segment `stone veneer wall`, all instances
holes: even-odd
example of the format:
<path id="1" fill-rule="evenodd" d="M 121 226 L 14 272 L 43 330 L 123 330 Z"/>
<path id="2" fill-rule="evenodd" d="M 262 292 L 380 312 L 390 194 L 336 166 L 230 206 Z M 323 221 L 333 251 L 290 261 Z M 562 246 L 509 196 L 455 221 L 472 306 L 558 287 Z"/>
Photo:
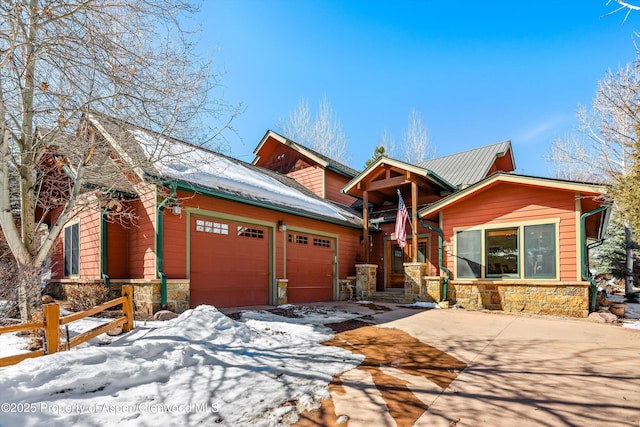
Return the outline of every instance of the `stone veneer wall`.
<path id="1" fill-rule="evenodd" d="M 124 284 L 131 284 L 134 288 L 134 307 L 135 311 L 151 315 L 160 310 L 161 304 L 160 279 L 111 279 L 110 284 L 110 291 L 108 297 L 110 299 L 119 297 L 121 292 L 121 286 Z M 167 279 L 167 308 L 177 313 L 181 313 L 189 309 L 190 287 L 189 279 Z M 86 280 L 60 279 L 62 280 L 51 281 L 47 286 L 47 292 L 58 298 L 66 298 L 66 290 L 71 287 L 86 286 L 104 286 L 103 282 L 99 280 Z"/>
<path id="2" fill-rule="evenodd" d="M 456 304 L 466 309 L 476 310 L 480 309 L 499 310 L 507 312 L 562 316 L 583 318 L 589 315 L 589 282 L 528 282 L 509 280 L 452 280 L 448 282 L 447 293 L 447 299 L 450 304 Z M 443 285 L 443 279 L 438 276 L 425 276 L 426 264 L 416 263 L 405 263 L 405 303 L 422 302 L 438 302 L 442 299 Z"/>
<path id="3" fill-rule="evenodd" d="M 425 289 L 423 278 L 426 273 L 426 263 L 403 263 L 405 275 L 404 288 L 405 294 L 404 303 L 412 303 L 418 301 L 431 301 Z"/>
<path id="4" fill-rule="evenodd" d="M 344 301 L 351 300 L 355 298 L 354 294 L 356 289 L 356 276 L 347 276 L 347 278 L 338 280 L 339 297 L 338 298 L 339 301 Z"/>
<path id="5" fill-rule="evenodd" d="M 355 299 L 369 299 L 376 291 L 376 277 L 377 265 L 373 264 L 356 264 L 356 292 Z"/>
<path id="6" fill-rule="evenodd" d="M 520 281 L 497 280 L 493 281 L 477 281 L 451 280 L 448 285 L 448 300 L 466 309 L 480 309 L 501 310 L 507 312 L 563 316 L 585 318 L 589 313 L 589 282 L 546 282 L 524 283 Z"/>

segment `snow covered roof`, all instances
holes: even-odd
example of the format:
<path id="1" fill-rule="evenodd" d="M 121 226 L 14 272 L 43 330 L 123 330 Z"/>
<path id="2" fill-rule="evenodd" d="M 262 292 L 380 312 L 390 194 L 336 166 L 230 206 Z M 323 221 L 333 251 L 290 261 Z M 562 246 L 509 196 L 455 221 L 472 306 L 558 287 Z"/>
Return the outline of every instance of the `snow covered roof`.
<path id="1" fill-rule="evenodd" d="M 140 175 L 169 179 L 192 184 L 196 191 L 200 188 L 212 190 L 219 194 L 241 199 L 286 212 L 330 221 L 357 227 L 362 226 L 362 220 L 359 215 L 347 208 L 325 200 L 316 195 L 292 179 L 263 168 L 196 146 L 180 141 L 162 136 L 152 131 L 126 124 L 118 123 L 119 130 L 113 127 L 113 122 L 102 129 L 110 133 L 117 150 L 127 161 L 137 164 Z M 104 125 L 105 118 L 94 116 L 92 122 Z"/>

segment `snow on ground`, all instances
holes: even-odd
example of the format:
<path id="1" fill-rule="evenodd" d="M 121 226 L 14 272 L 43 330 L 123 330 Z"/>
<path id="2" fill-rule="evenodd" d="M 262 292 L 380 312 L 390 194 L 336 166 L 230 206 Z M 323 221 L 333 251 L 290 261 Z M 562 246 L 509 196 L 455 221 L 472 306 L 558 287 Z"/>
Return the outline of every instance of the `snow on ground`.
<path id="1" fill-rule="evenodd" d="M 432 302 L 414 302 L 413 304 L 403 305 L 402 304 L 403 307 L 416 308 L 438 309 L 442 308 L 436 303 Z"/>
<path id="2" fill-rule="evenodd" d="M 318 406 L 320 400 L 328 396 L 328 385 L 334 374 L 348 370 L 358 365 L 363 357 L 336 347 L 327 347 L 319 344 L 333 336 L 327 327 L 305 324 L 304 317 L 290 319 L 261 312 L 244 315 L 246 323 L 233 321 L 211 306 L 200 306 L 169 322 L 138 323 L 135 330 L 116 339 L 109 345 L 93 345 L 26 361 L 0 370 L 0 424 L 5 427 L 15 426 L 66 425 L 192 425 L 207 424 L 260 426 L 286 424 L 295 420 L 296 412 Z M 339 318 L 345 316 L 314 312 L 314 317 Z"/>
<path id="3" fill-rule="evenodd" d="M 30 337 L 27 335 L 22 335 L 10 333 L 0 335 L 0 358 L 3 357 L 29 352 L 27 348 L 30 342 Z M 90 317 L 75 321 L 67 325 L 69 334 L 69 339 L 83 332 L 96 327 L 111 320 L 107 318 L 94 318 Z M 106 345 L 112 342 L 114 338 L 102 333 L 101 335 L 77 346 L 76 348 L 81 348 L 94 345 Z M 61 340 L 66 342 L 67 334 L 67 329 L 63 328 L 61 332 Z M 61 314 L 62 316 L 72 313 L 62 308 Z"/>
<path id="4" fill-rule="evenodd" d="M 8 333 L 0 335 L 0 358 L 13 355 L 24 353 L 28 351 L 26 348 L 30 340 L 27 337 L 12 333 Z"/>

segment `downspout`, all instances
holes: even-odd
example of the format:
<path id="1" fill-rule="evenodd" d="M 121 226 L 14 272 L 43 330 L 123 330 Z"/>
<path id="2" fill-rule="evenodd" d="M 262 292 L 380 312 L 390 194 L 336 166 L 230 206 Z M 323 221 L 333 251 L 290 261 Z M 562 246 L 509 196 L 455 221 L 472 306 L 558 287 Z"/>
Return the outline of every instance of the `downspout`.
<path id="1" fill-rule="evenodd" d="M 584 281 L 588 281 L 591 285 L 591 291 L 590 312 L 595 311 L 596 306 L 597 288 L 597 284 L 594 278 L 590 274 L 587 256 L 586 231 L 586 218 L 593 215 L 601 212 L 609 208 L 608 206 L 602 206 L 582 215 L 581 216 L 580 230 L 581 234 L 580 244 L 581 246 L 581 276 Z"/>
<path id="2" fill-rule="evenodd" d="M 156 264 L 157 274 L 161 281 L 161 309 L 167 309 L 167 279 L 163 269 L 163 213 L 166 207 L 175 200 L 176 194 L 176 183 L 169 183 L 170 195 L 166 198 L 158 205 L 157 212 L 156 248 Z"/>
<path id="3" fill-rule="evenodd" d="M 103 281 L 104 285 L 107 290 L 110 288 L 110 278 L 108 274 L 108 227 L 107 216 L 106 212 L 101 212 L 100 232 L 100 267 L 101 277 Z"/>
<path id="4" fill-rule="evenodd" d="M 420 218 L 420 224 L 424 227 L 437 233 L 438 233 L 438 261 L 440 270 L 445 272 L 445 276 L 443 279 L 443 294 L 440 301 L 447 301 L 448 283 L 450 277 L 450 273 L 449 269 L 444 266 L 443 261 L 443 232 L 440 228 L 427 224 Z"/>

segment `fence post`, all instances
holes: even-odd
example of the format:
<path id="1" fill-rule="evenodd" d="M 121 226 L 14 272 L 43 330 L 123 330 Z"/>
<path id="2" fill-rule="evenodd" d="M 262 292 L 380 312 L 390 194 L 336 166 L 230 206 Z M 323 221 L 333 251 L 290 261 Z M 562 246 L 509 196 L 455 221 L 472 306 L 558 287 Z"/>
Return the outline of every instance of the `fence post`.
<path id="1" fill-rule="evenodd" d="M 126 298 L 126 302 L 122 306 L 123 315 L 127 318 L 127 322 L 123 326 L 123 332 L 127 332 L 131 331 L 134 327 L 134 321 L 133 298 L 133 285 L 122 285 L 122 296 Z"/>
<path id="2" fill-rule="evenodd" d="M 46 348 L 47 354 L 52 354 L 57 352 L 59 347 L 59 340 L 60 306 L 57 304 L 47 304 L 43 306 L 43 311 L 44 331 L 46 338 L 47 350 Z"/>

